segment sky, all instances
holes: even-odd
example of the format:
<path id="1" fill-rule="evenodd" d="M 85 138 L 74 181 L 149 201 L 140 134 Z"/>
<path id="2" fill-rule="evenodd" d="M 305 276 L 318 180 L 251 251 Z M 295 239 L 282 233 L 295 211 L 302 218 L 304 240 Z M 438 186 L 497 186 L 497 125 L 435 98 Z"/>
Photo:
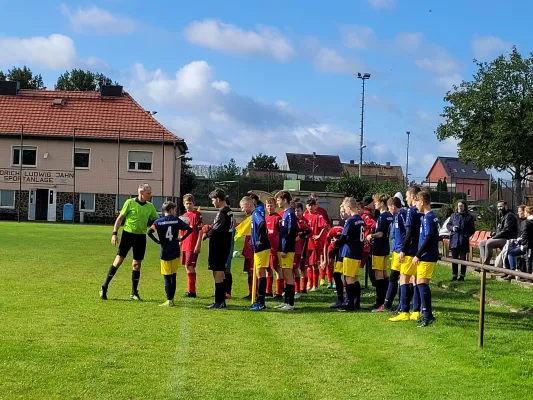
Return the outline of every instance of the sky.
<path id="1" fill-rule="evenodd" d="M 157 111 L 156 118 L 187 143 L 194 164 L 221 164 L 233 158 L 243 167 L 256 153 L 275 155 L 281 164 L 285 152 L 338 154 L 342 161 L 359 160 L 361 104 L 361 81 L 353 74 L 359 72 L 372 74 L 365 84 L 364 161 L 389 162 L 405 169 L 407 144 L 406 131 L 410 131 L 409 171 L 412 179 L 421 180 L 426 175 L 437 156 L 456 156 L 458 144 L 452 140 L 438 142 L 435 131 L 440 122 L 446 92 L 464 79 L 469 80 L 476 69 L 473 60 L 488 61 L 516 46 L 524 54 L 530 53 L 532 41 L 528 18 L 533 12 L 533 2 L 518 2 L 512 7 L 502 7 L 500 1 L 411 0 L 293 1 L 274 0 L 250 2 L 229 0 L 192 2 L 107 0 L 83 2 L 30 1 L 18 2 L 0 0 L 2 23 L 0 27 L 0 70 L 25 65 L 43 76 L 46 86 L 52 90 L 58 76 L 66 70 L 81 68 L 101 72 L 119 82 L 145 109 Z"/>

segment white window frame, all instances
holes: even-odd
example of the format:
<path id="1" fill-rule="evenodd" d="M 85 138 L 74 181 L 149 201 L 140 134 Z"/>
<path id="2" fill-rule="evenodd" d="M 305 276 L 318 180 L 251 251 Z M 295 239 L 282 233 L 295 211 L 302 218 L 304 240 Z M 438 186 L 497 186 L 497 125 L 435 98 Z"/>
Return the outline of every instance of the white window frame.
<path id="1" fill-rule="evenodd" d="M 78 170 L 89 170 L 91 167 L 92 150 L 93 149 L 89 148 L 76 147 L 73 152 L 72 157 L 72 168 Z M 75 158 L 76 150 L 88 150 L 89 158 L 88 167 L 75 167 Z"/>
<path id="2" fill-rule="evenodd" d="M 95 194 L 89 193 L 80 193 L 79 200 L 79 211 L 84 212 L 95 212 L 95 208 L 96 204 Z M 82 208 L 82 200 L 81 196 L 82 194 L 85 195 L 92 195 L 93 199 L 93 208 L 91 209 Z"/>
<path id="3" fill-rule="evenodd" d="M 29 149 L 35 149 L 36 154 L 35 161 L 35 165 L 30 165 L 22 164 L 22 167 L 31 168 L 37 168 L 38 164 L 38 146 L 30 145 L 22 145 L 24 146 L 16 145 L 12 145 L 11 148 L 11 166 L 14 167 L 20 167 L 23 160 L 23 152 L 24 148 Z M 17 164 L 14 163 L 14 152 L 15 148 L 18 148 L 20 152 L 19 155 L 19 163 Z"/>
<path id="4" fill-rule="evenodd" d="M 471 189 L 467 189 L 467 196 L 471 196 Z"/>
<path id="5" fill-rule="evenodd" d="M 2 192 L 11 191 L 13 192 L 13 206 L 1 206 L 0 204 L 0 209 L 8 209 L 13 210 L 15 209 L 16 201 L 16 191 L 14 190 L 5 189 L 1 189 L 0 192 L 0 199 L 2 195 Z"/>
<path id="6" fill-rule="evenodd" d="M 148 173 L 152 173 L 153 172 L 154 160 L 154 151 L 146 150 L 128 150 L 127 165 L 127 171 L 130 172 Z M 132 152 L 138 152 L 151 153 L 152 157 L 151 168 L 150 170 L 130 169 L 130 153 Z"/>
<path id="7" fill-rule="evenodd" d="M 122 196 L 129 196 L 124 202 L 129 199 L 132 198 L 136 197 L 136 196 L 124 194 L 120 194 L 116 196 L 115 207 L 116 213 L 120 213 L 122 209 L 122 205 L 120 208 L 118 207 L 119 197 Z"/>

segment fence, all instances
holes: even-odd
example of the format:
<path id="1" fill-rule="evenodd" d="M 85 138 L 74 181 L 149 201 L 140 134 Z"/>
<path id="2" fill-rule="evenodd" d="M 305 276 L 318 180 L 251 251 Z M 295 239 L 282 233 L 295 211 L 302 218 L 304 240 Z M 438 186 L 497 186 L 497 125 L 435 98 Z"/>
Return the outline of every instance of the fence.
<path id="1" fill-rule="evenodd" d="M 136 195 L 139 184 L 146 183 L 151 184 L 154 204 L 160 211 L 164 199 L 178 197 L 181 166 L 177 145 L 163 131 L 123 130 L 113 130 L 82 128 L 74 128 L 70 136 L 62 135 L 52 139 L 53 133 L 43 138 L 42 131 L 25 125 L 6 132 L 0 132 L 3 144 L 0 150 L 0 218 L 20 221 L 32 220 L 107 223 L 114 221 L 125 200 Z M 72 204 L 72 213 L 67 211 L 64 216 L 64 204 Z"/>

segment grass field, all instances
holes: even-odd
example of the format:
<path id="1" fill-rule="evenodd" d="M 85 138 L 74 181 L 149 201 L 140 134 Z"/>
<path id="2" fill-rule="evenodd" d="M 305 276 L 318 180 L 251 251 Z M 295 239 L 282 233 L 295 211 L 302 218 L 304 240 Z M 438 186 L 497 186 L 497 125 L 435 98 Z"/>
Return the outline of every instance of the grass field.
<path id="1" fill-rule="evenodd" d="M 129 264 L 120 269 L 110 287 L 107 302 L 98 299 L 98 291 L 116 251 L 109 243 L 111 227 L 0 223 L 0 398 L 7 399 L 393 399 L 530 399 L 533 382 L 533 321 L 528 313 L 512 313 L 505 306 L 488 306 L 484 351 L 477 347 L 478 301 L 472 297 L 478 287 L 477 277 L 468 275 L 469 282 L 438 287 L 450 278 L 449 268 L 437 267 L 433 290 L 437 324 L 425 329 L 417 329 L 414 323 L 389 323 L 385 314 L 378 315 L 365 311 L 354 314 L 332 312 L 327 307 L 335 297 L 326 289 L 300 298 L 295 311 L 289 314 L 270 310 L 258 313 L 247 312 L 249 304 L 243 300 L 230 300 L 227 310 L 203 310 L 212 300 L 212 279 L 206 268 L 206 252 L 202 253 L 198 269 L 199 299 L 178 299 L 176 308 L 161 308 L 156 305 L 165 300 L 162 277 L 159 273 L 158 247 L 150 243 L 140 282 L 141 302 L 129 302 L 131 275 Z M 511 306 L 529 310 L 533 292 L 507 283 L 489 282 L 487 296 Z M 234 296 L 239 299 L 247 294 L 247 278 L 242 273 L 242 257 L 234 262 Z M 183 269 L 178 272 L 178 296 L 182 295 L 187 287 Z M 364 291 L 363 305 L 369 307 L 373 300 L 373 291 Z"/>

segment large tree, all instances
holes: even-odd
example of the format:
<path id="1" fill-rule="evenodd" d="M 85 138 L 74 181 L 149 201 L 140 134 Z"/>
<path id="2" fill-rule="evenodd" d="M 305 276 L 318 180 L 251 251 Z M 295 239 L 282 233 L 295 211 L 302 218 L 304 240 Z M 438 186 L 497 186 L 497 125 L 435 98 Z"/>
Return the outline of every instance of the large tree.
<path id="1" fill-rule="evenodd" d="M 253 169 L 274 170 L 278 170 L 279 168 L 275 156 L 271 156 L 260 153 L 251 158 L 247 165 L 247 169 Z"/>
<path id="2" fill-rule="evenodd" d="M 235 159 L 231 158 L 228 164 L 222 164 L 218 170 L 215 175 L 215 180 L 220 182 L 227 181 L 232 181 L 236 179 L 241 173 L 241 168 L 237 165 Z"/>
<path id="3" fill-rule="evenodd" d="M 358 177 L 349 174 L 344 172 L 339 179 L 331 182 L 327 184 L 326 190 L 332 192 L 340 193 L 346 196 L 355 197 L 353 198 L 362 199 L 366 195 L 370 187 L 370 185 Z"/>
<path id="4" fill-rule="evenodd" d="M 507 58 L 503 54 L 490 63 L 473 61 L 477 64 L 478 70 L 471 81 L 464 81 L 447 93 L 444 99 L 447 103 L 442 115 L 446 119 L 437 129 L 436 133 L 439 140 L 451 138 L 458 140 L 459 157 L 464 161 L 472 160 L 478 168 L 495 168 L 501 171 L 505 170 L 511 173 L 516 189 L 517 200 L 522 202 L 522 183 L 532 173 L 533 161 L 533 81 L 533 54 L 524 59 L 514 46 Z"/>
<path id="5" fill-rule="evenodd" d="M 4 80 L 17 81 L 20 83 L 20 89 L 30 89 L 43 90 L 47 88 L 44 85 L 42 77 L 40 74 L 34 75 L 30 68 L 23 66 L 22 68 L 18 67 L 14 67 L 8 70 L 7 75 L 0 71 L 0 80 Z"/>
<path id="6" fill-rule="evenodd" d="M 192 169 L 190 162 L 193 159 L 189 157 L 181 157 L 181 173 L 180 188 L 180 192 L 181 196 L 189 193 L 193 193 L 198 184 L 197 178 Z"/>
<path id="7" fill-rule="evenodd" d="M 86 71 L 79 69 L 72 69 L 71 72 L 67 71 L 59 77 L 55 86 L 55 90 L 78 91 L 99 91 L 102 85 L 109 85 L 113 84 L 113 81 L 102 73 L 95 73 L 88 70 Z M 119 85 L 116 81 L 114 84 Z"/>

